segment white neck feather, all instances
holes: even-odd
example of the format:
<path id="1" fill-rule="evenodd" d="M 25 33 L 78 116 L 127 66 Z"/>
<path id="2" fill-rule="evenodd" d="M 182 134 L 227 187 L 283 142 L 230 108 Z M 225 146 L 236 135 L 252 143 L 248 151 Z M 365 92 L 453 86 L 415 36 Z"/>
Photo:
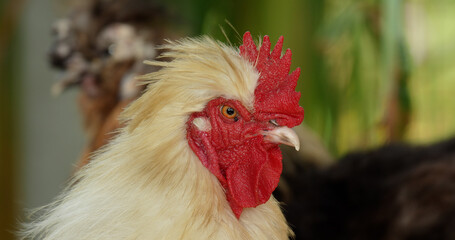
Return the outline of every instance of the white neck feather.
<path id="1" fill-rule="evenodd" d="M 218 181 L 200 162 L 188 145 L 182 131 L 178 134 L 156 137 L 160 142 L 143 142 L 151 132 L 160 133 L 138 127 L 133 134 L 122 133 L 85 168 L 78 173 L 74 180 L 74 184 L 55 202 L 43 220 L 31 225 L 31 235 L 43 234 L 44 239 L 209 239 L 287 239 L 290 231 L 276 201 L 273 197 L 266 203 L 255 208 L 245 209 L 239 220 L 234 215 L 227 201 L 223 190 Z"/>

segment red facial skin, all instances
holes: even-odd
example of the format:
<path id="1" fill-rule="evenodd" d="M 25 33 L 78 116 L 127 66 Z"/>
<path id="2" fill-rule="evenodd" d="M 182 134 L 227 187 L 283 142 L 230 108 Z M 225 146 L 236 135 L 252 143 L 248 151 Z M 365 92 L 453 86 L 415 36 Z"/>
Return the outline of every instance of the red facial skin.
<path id="1" fill-rule="evenodd" d="M 226 190 L 227 198 L 235 215 L 239 217 L 244 207 L 255 207 L 266 202 L 277 185 L 282 170 L 280 149 L 277 144 L 268 143 L 264 142 L 263 137 L 259 132 L 263 130 L 269 130 L 274 126 L 267 121 L 257 121 L 256 117 L 245 109 L 240 102 L 221 98 L 217 98 L 208 103 L 204 111 L 192 114 L 188 122 L 188 141 L 190 146 L 199 158 L 204 166 L 215 175 Z M 191 123 L 196 117 L 202 117 L 208 119 L 211 125 L 211 130 L 206 132 L 201 131 Z M 225 104 L 237 110 L 237 120 L 227 118 L 222 114 L 221 109 Z"/>
<path id="2" fill-rule="evenodd" d="M 268 201 L 273 191 L 277 187 L 282 169 L 282 154 L 277 144 L 265 142 L 261 132 L 273 129 L 275 127 L 270 121 L 284 122 L 291 117 L 283 118 L 283 114 L 272 114 L 268 112 L 259 112 L 251 113 L 238 101 L 218 98 L 209 102 L 202 112 L 194 113 L 190 116 L 187 126 L 187 136 L 189 145 L 201 161 L 204 166 L 216 176 L 226 191 L 226 196 L 235 215 L 239 218 L 243 208 L 255 207 Z M 206 132 L 200 130 L 192 123 L 194 118 L 202 117 L 209 120 L 212 129 Z M 237 120 L 227 118 L 222 114 L 221 109 L 225 104 L 233 108 L 238 112 Z"/>
<path id="3" fill-rule="evenodd" d="M 284 39 L 280 38 L 274 50 L 270 54 L 270 41 L 266 35 L 262 46 L 258 51 L 248 31 L 244 36 L 244 43 L 240 48 L 240 54 L 255 65 L 260 74 L 257 86 L 254 93 L 255 97 L 254 105 L 250 112 L 239 101 L 227 99 L 221 97 L 209 101 L 204 110 L 191 114 L 187 124 L 187 138 L 189 145 L 205 167 L 217 177 L 226 192 L 226 197 L 236 217 L 239 218 L 244 208 L 255 207 L 268 201 L 273 191 L 277 187 L 282 169 L 282 155 L 277 143 L 265 142 L 262 133 L 277 127 L 269 121 L 273 120 L 280 126 L 294 127 L 302 122 L 304 114 L 303 109 L 299 105 L 300 93 L 294 92 L 300 70 L 298 69 L 289 75 L 291 55 L 289 49 L 281 59 L 281 46 Z M 200 117 L 207 119 L 210 124 L 210 130 L 202 131 L 193 124 L 193 120 Z M 237 111 L 237 118 L 229 118 L 222 114 L 222 106 L 229 106 Z"/>

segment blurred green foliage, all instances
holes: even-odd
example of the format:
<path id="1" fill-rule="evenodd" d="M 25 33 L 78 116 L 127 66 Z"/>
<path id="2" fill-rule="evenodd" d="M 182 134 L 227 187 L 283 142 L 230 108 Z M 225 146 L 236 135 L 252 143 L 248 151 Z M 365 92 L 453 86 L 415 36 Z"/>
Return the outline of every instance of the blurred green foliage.
<path id="1" fill-rule="evenodd" d="M 11 2 L 3 1 L 0 4 L 0 213 L 0 239 L 14 239 L 14 231 L 16 223 L 16 217 L 18 210 L 17 204 L 14 199 L 17 195 L 15 174 L 18 166 L 18 158 L 16 149 L 18 141 L 17 136 L 19 131 L 17 126 L 19 109 L 18 98 L 18 81 L 20 74 L 20 68 L 17 64 L 20 51 L 20 43 L 17 31 L 17 27 L 19 15 L 17 13 L 21 11 L 22 1 Z"/>
<path id="2" fill-rule="evenodd" d="M 455 70 L 450 66 L 455 59 L 454 44 L 450 43 L 455 37 L 455 15 L 451 14 L 455 9 L 455 1 L 443 1 L 431 2 L 420 0 L 348 0 L 344 1 L 328 0 L 241 1 L 237 0 L 216 2 L 205 0 L 186 1 L 172 0 L 186 15 L 193 35 L 208 34 L 218 39 L 237 45 L 241 43 L 241 34 L 248 30 L 257 36 L 269 35 L 273 42 L 281 35 L 285 36 L 285 46 L 293 50 L 293 68 L 300 66 L 303 70 L 298 88 L 302 93 L 301 103 L 306 113 L 304 123 L 316 131 L 333 154 L 338 156 L 354 149 L 365 149 L 392 141 L 428 142 L 452 136 L 455 131 L 455 113 L 450 96 L 455 93 Z"/>
<path id="3" fill-rule="evenodd" d="M 276 41 L 280 35 L 285 36 L 285 47 L 293 50 L 293 68 L 298 66 L 303 68 L 298 88 L 302 93 L 301 103 L 306 112 L 304 123 L 314 130 L 334 155 L 338 156 L 350 150 L 371 147 L 390 141 L 428 142 L 451 136 L 455 131 L 455 114 L 451 102 L 451 96 L 455 91 L 455 69 L 451 66 L 455 59 L 455 47 L 452 43 L 455 36 L 454 19 L 455 1 L 445 0 L 432 2 L 420 0 L 288 0 L 279 1 L 267 0 L 223 0 L 219 1 L 199 0 L 188 1 L 180 0 L 158 0 L 176 17 L 178 25 L 190 35 L 208 34 L 223 41 L 236 45 L 241 43 L 241 35 L 247 30 L 259 38 L 266 34 Z M 11 11 L 4 11 L 12 0 L 0 4 L 2 12 L 2 32 L 8 30 Z M 6 49 L 6 43 L 2 41 L 2 49 Z M 3 39 L 11 34 L 2 34 Z"/>
<path id="4" fill-rule="evenodd" d="M 306 113 L 304 123 L 316 131 L 333 154 L 338 156 L 350 150 L 371 147 L 390 141 L 428 142 L 451 136 L 455 131 L 455 115 L 450 98 L 455 92 L 455 69 L 451 66 L 455 59 L 455 45 L 451 43 L 455 37 L 454 19 L 455 1 L 445 0 L 431 2 L 420 0 L 288 0 L 279 1 L 267 0 L 222 0 L 218 1 L 200 0 L 161 0 L 162 4 L 169 10 L 189 35 L 209 34 L 218 39 L 236 45 L 241 44 L 241 35 L 247 30 L 259 38 L 266 34 L 276 41 L 280 35 L 285 36 L 285 47 L 293 50 L 293 67 L 302 67 L 302 73 L 298 88 L 302 93 L 301 103 Z M 3 13 L 7 3 L 14 1 L 7 1 L 0 4 Z"/>

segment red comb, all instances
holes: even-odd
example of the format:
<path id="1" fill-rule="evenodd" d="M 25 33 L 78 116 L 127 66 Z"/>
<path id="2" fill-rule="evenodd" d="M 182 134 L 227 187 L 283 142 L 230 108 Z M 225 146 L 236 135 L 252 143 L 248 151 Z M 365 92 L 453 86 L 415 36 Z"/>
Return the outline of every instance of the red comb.
<path id="1" fill-rule="evenodd" d="M 301 71 L 299 67 L 289 75 L 292 54 L 290 49 L 286 50 L 285 54 L 281 57 L 281 53 L 283 44 L 283 37 L 281 36 L 271 53 L 271 43 L 268 36 L 264 36 L 262 45 L 258 49 L 253 40 L 250 32 L 245 32 L 243 39 L 243 45 L 239 46 L 240 54 L 254 65 L 260 74 L 255 92 L 255 108 L 261 112 L 280 113 L 296 118 L 293 122 L 281 123 L 284 125 L 298 125 L 303 119 L 303 110 L 299 105 L 300 93 L 294 91 Z"/>

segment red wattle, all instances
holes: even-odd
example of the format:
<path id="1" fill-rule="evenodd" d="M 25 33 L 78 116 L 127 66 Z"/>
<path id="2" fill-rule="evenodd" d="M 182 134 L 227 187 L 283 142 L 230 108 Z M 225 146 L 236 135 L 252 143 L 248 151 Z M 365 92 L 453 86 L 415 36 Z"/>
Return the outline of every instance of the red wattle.
<path id="1" fill-rule="evenodd" d="M 261 137 L 257 137 L 240 146 L 236 146 L 230 154 L 221 153 L 219 162 L 222 166 L 224 162 L 234 160 L 232 164 L 226 168 L 226 178 L 229 191 L 237 205 L 243 208 L 254 207 L 267 202 L 275 188 L 277 187 L 282 168 L 281 161 L 281 153 L 277 145 L 267 150 Z"/>

